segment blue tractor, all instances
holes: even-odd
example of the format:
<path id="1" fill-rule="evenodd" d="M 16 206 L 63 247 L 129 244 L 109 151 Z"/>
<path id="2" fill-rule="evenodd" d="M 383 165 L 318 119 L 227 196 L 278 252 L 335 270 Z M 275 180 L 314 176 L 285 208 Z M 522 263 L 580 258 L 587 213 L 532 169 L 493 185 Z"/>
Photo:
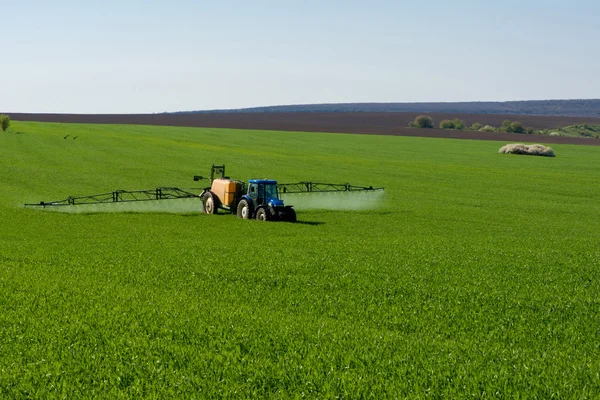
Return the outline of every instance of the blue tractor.
<path id="1" fill-rule="evenodd" d="M 277 181 L 264 179 L 250 179 L 247 185 L 242 181 L 233 180 L 225 176 L 225 167 L 213 165 L 211 171 L 211 187 L 204 189 L 200 196 L 202 200 L 204 213 L 215 214 L 220 209 L 233 213 L 237 213 L 238 217 L 244 219 L 255 219 L 263 221 L 275 221 L 296 222 L 297 218 L 294 208 L 290 206 L 285 206 L 283 201 L 279 198 Z M 196 175 L 195 180 L 204 179 Z M 219 178 L 214 175 L 221 175 Z"/>
<path id="2" fill-rule="evenodd" d="M 242 196 L 237 206 L 237 215 L 239 218 L 246 219 L 256 218 L 257 220 L 266 221 L 272 220 L 277 221 L 296 222 L 296 214 L 293 206 L 285 206 L 283 201 L 279 197 L 277 187 L 277 181 L 264 179 L 251 179 L 248 183 L 248 188 L 247 193 Z"/>

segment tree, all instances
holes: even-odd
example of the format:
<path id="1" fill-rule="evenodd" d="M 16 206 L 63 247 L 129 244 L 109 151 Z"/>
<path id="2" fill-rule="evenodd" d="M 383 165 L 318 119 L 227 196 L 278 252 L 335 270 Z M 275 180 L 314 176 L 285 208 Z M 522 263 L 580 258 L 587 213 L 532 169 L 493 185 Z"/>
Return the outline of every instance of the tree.
<path id="1" fill-rule="evenodd" d="M 525 132 L 525 128 L 521 122 L 515 121 L 511 123 L 510 128 L 510 132 L 517 133 L 523 133 Z"/>
<path id="2" fill-rule="evenodd" d="M 439 124 L 439 128 L 444 129 L 455 129 L 455 125 L 454 121 L 446 119 L 446 120 L 441 121 Z"/>
<path id="3" fill-rule="evenodd" d="M 480 131 L 479 130 L 484 127 L 483 126 L 481 123 L 477 122 L 476 122 L 471 125 L 470 130 L 476 131 Z"/>
<path id="4" fill-rule="evenodd" d="M 7 130 L 10 125 L 10 123 L 11 121 L 9 116 L 4 114 L 1 114 L 0 117 L 0 128 L 1 128 L 3 132 Z"/>
<path id="5" fill-rule="evenodd" d="M 454 125 L 454 129 L 460 130 L 464 130 L 465 126 L 465 122 L 462 120 L 458 118 L 457 118 L 453 120 Z"/>
<path id="6" fill-rule="evenodd" d="M 506 132 L 512 132 L 511 127 L 512 121 L 510 120 L 504 120 L 501 125 L 499 129 L 499 131 Z"/>
<path id="7" fill-rule="evenodd" d="M 434 124 L 432 118 L 426 115 L 421 115 L 417 117 L 416 116 L 413 127 L 422 128 L 433 128 Z"/>
<path id="8" fill-rule="evenodd" d="M 439 125 L 439 128 L 444 129 L 452 129 L 463 130 L 465 127 L 465 122 L 462 120 L 457 118 L 453 120 L 448 120 L 448 119 L 441 121 Z"/>

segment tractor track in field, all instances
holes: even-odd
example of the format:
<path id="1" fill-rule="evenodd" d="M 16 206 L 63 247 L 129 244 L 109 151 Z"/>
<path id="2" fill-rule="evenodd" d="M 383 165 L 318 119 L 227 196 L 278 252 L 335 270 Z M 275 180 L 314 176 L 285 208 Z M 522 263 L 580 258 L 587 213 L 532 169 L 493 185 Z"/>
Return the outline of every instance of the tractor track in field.
<path id="1" fill-rule="evenodd" d="M 152 114 L 59 114 L 7 113 L 15 121 L 55 122 L 62 123 L 125 124 L 169 126 L 290 131 L 339 133 L 426 137 L 479 140 L 490 140 L 508 142 L 534 142 L 548 144 L 571 144 L 600 146 L 600 139 L 562 137 L 556 136 L 514 134 L 510 133 L 428 129 L 416 129 L 405 127 L 420 113 L 390 112 L 386 113 L 368 112 L 333 112 L 297 113 L 278 112 L 274 113 L 174 113 Z M 476 121 L 485 125 L 500 126 L 503 120 L 521 121 L 524 125 L 537 129 L 552 128 L 577 124 L 600 124 L 600 118 L 493 114 L 473 114 L 425 113 L 433 118 L 437 124 L 444 119 L 460 118 L 470 125 Z"/>

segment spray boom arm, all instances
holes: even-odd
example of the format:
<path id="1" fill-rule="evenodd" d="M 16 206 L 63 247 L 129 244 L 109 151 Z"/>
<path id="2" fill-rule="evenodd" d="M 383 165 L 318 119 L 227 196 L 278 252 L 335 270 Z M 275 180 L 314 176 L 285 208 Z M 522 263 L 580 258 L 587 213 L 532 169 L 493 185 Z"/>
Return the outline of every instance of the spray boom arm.
<path id="1" fill-rule="evenodd" d="M 303 181 L 303 182 L 292 183 L 278 184 L 278 192 L 281 194 L 304 193 L 321 192 L 339 192 L 362 191 L 383 191 L 384 187 L 378 187 L 368 186 L 370 187 L 350 185 L 349 183 L 341 184 L 328 183 L 310 182 Z"/>
<path id="2" fill-rule="evenodd" d="M 29 204 L 25 204 L 25 207 L 37 207 L 58 206 L 111 203 L 122 202 L 147 201 L 156 200 L 178 199 L 189 198 L 197 198 L 199 195 L 178 188 L 170 187 L 160 187 L 155 189 L 130 191 L 123 190 L 119 190 L 111 192 L 85 196 L 70 196 L 63 200 L 44 202 Z"/>

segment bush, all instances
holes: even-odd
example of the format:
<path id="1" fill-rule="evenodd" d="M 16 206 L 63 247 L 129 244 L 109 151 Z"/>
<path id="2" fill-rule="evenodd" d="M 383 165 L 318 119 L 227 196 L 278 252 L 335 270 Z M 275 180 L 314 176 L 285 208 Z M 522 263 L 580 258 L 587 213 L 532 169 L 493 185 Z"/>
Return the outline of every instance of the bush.
<path id="1" fill-rule="evenodd" d="M 499 131 L 504 132 L 512 132 L 511 129 L 511 127 L 512 121 L 508 120 L 504 120 L 501 125 L 499 129 Z"/>
<path id="2" fill-rule="evenodd" d="M 520 134 L 525 132 L 525 128 L 521 122 L 519 122 L 515 121 L 510 124 L 510 132 L 517 133 L 519 133 Z"/>
<path id="3" fill-rule="evenodd" d="M 455 125 L 454 121 L 445 119 L 447 120 L 440 121 L 439 128 L 444 129 L 455 129 Z"/>
<path id="4" fill-rule="evenodd" d="M 528 134 L 534 134 L 535 132 L 534 128 L 530 127 L 528 127 L 525 129 L 525 133 Z"/>
<path id="5" fill-rule="evenodd" d="M 508 120 L 504 120 L 501 126 L 498 131 L 512 133 L 517 133 L 521 134 L 526 132 L 526 128 L 524 126 L 521 122 Z"/>
<path id="6" fill-rule="evenodd" d="M 0 127 L 3 132 L 7 130 L 10 125 L 10 123 L 11 121 L 9 116 L 7 115 L 2 114 L 1 116 L 0 114 Z"/>
<path id="7" fill-rule="evenodd" d="M 470 126 L 470 130 L 478 131 L 483 128 L 483 125 L 477 121 Z"/>
<path id="8" fill-rule="evenodd" d="M 465 122 L 462 120 L 457 118 L 453 120 L 447 120 L 447 119 L 440 122 L 439 127 L 442 129 L 454 129 L 463 130 L 465 127 Z"/>
<path id="9" fill-rule="evenodd" d="M 457 118 L 453 120 L 454 125 L 454 129 L 460 130 L 464 130 L 465 128 L 465 122 L 462 120 Z"/>
<path id="10" fill-rule="evenodd" d="M 433 119 L 430 117 L 426 115 L 419 115 L 421 116 L 416 117 L 414 122 L 414 126 L 412 127 L 423 128 L 433 128 L 434 126 Z"/>
<path id="11" fill-rule="evenodd" d="M 508 144 L 499 149 L 499 153 L 508 154 L 514 154 L 535 155 L 539 156 L 556 157 L 552 149 L 552 148 L 544 146 L 540 144 L 527 145 L 523 144 Z"/>
<path id="12" fill-rule="evenodd" d="M 484 132 L 492 132 L 496 131 L 496 128 L 490 125 L 485 125 L 485 126 L 479 129 L 479 131 Z"/>

